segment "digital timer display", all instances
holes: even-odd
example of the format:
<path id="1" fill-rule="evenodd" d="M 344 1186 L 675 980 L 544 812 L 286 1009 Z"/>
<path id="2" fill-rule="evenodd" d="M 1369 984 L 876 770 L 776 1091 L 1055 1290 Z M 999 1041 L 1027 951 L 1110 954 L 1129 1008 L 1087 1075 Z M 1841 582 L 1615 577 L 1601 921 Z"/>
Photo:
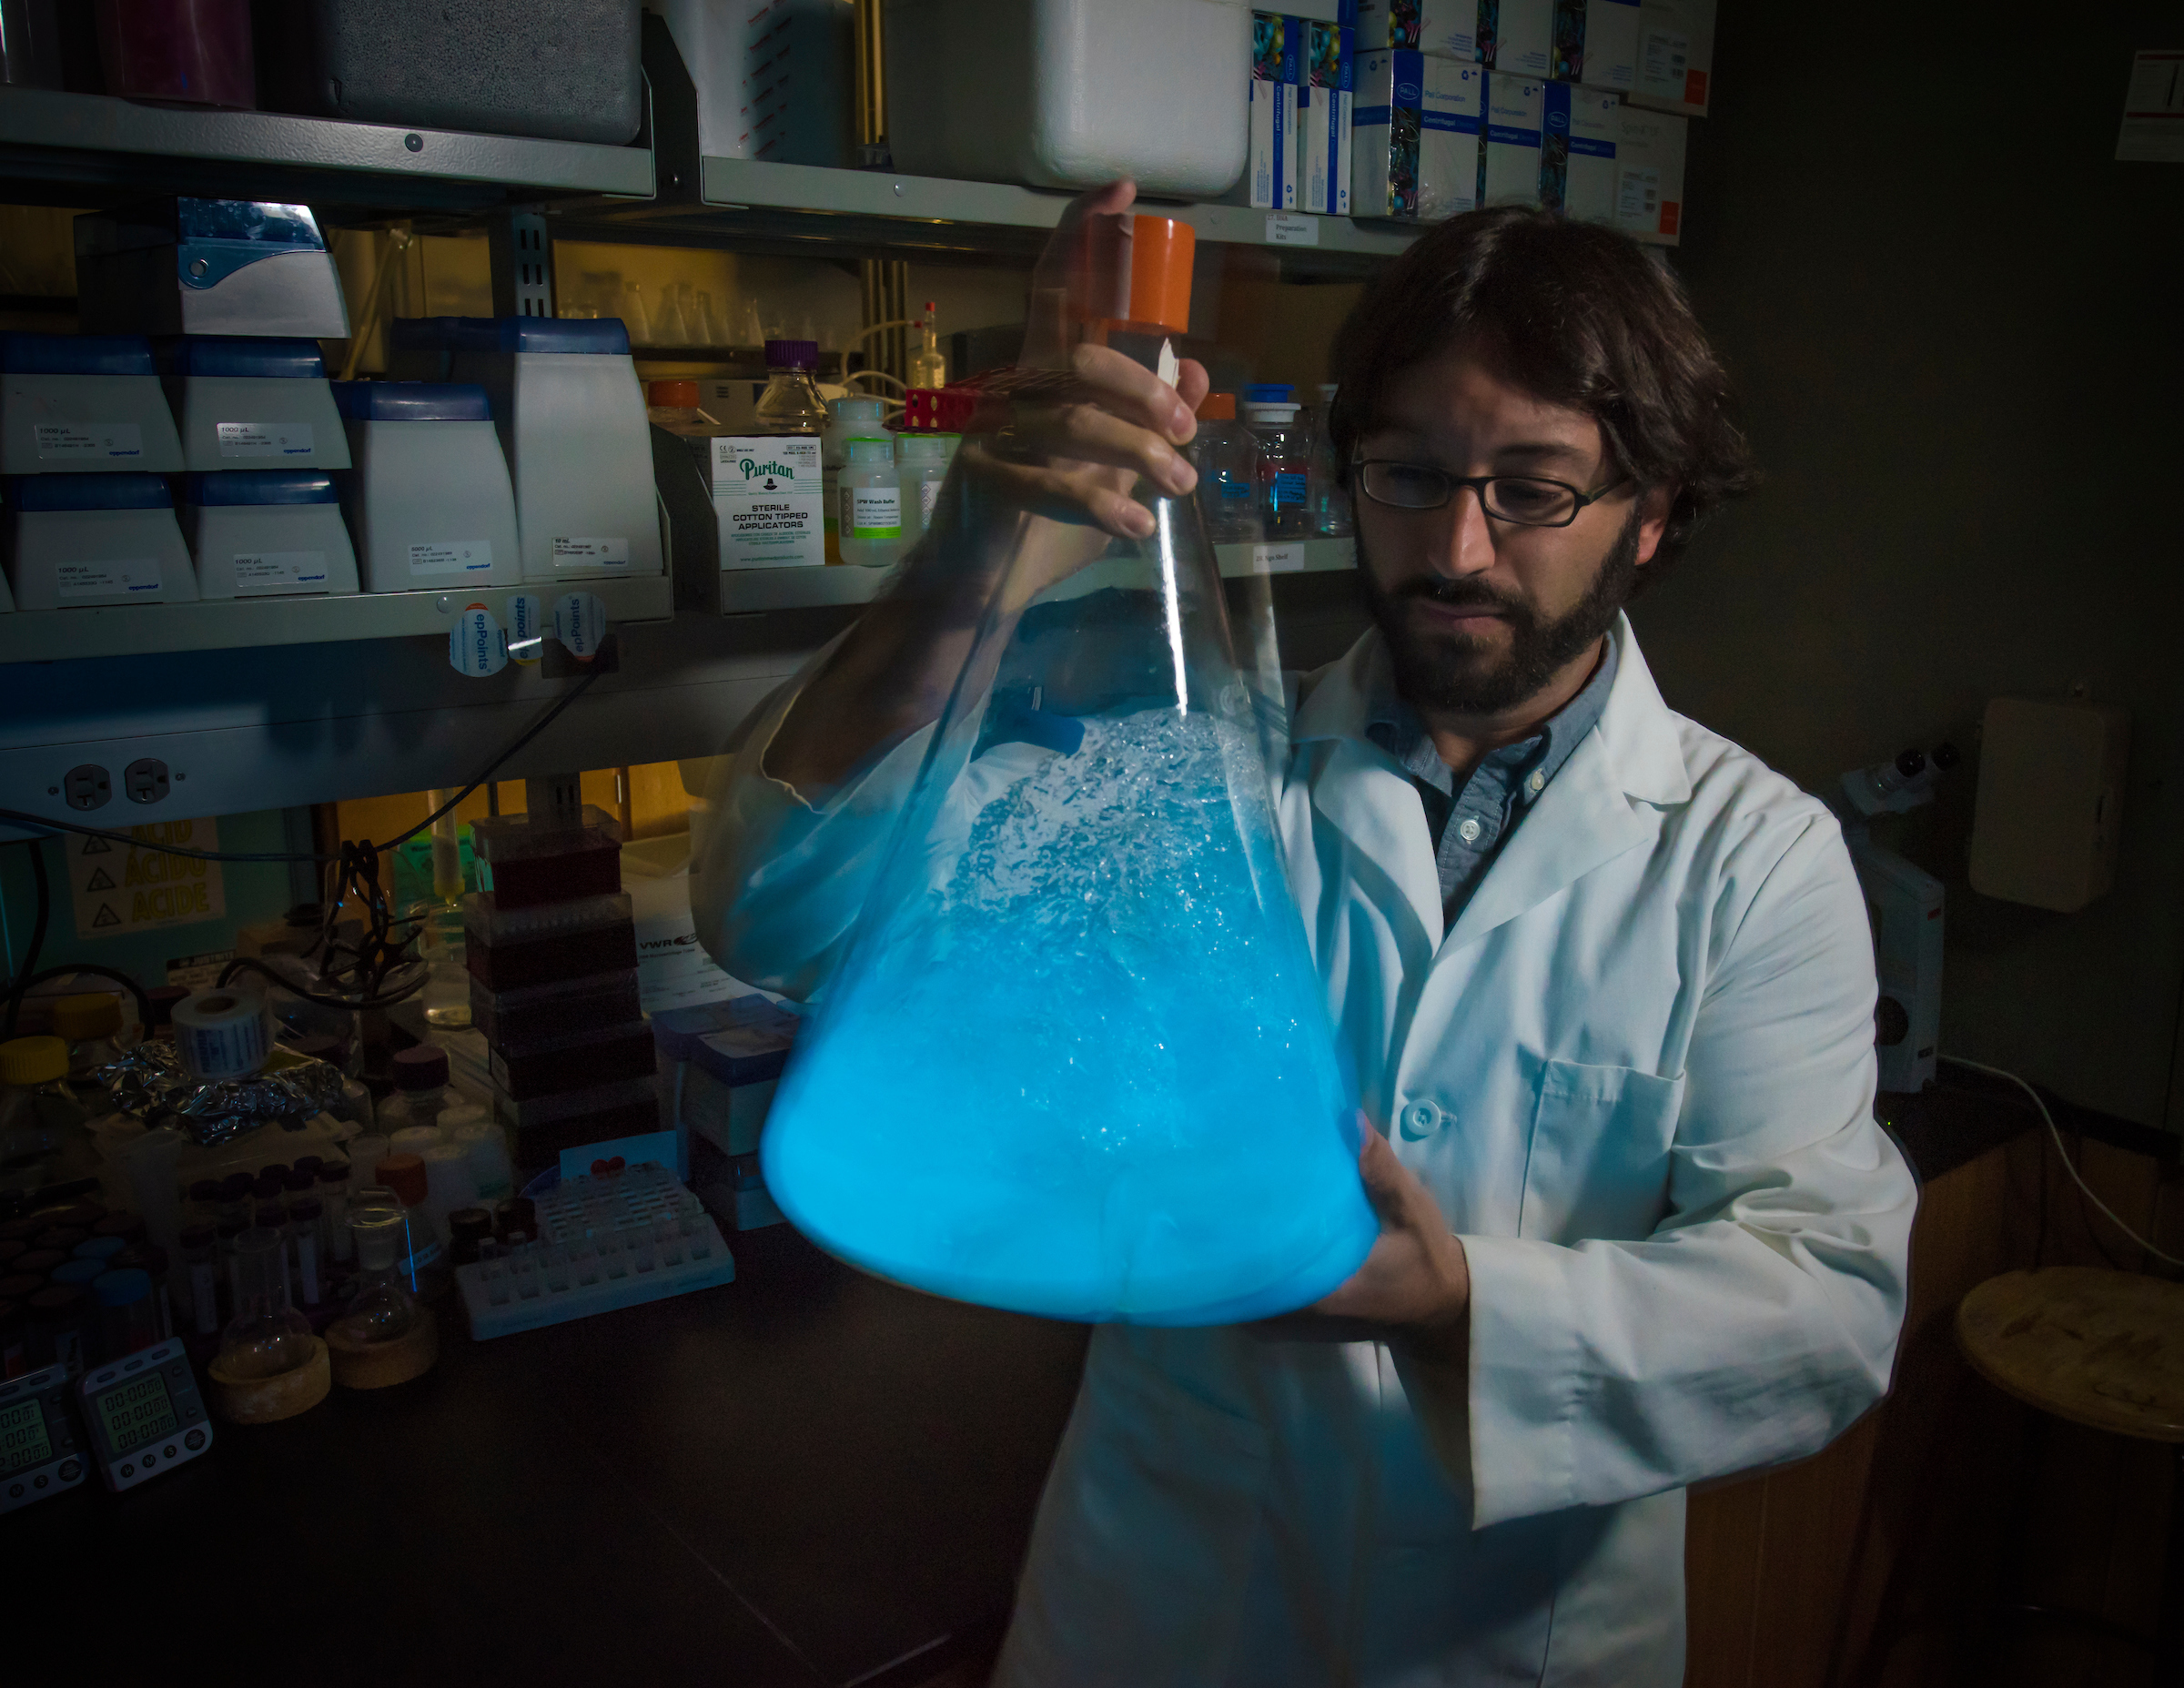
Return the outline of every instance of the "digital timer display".
<path id="1" fill-rule="evenodd" d="M 165 1380 L 156 1370 L 95 1397 L 108 1441 L 116 1450 L 126 1450 L 174 1431 L 178 1426 Z"/>
<path id="2" fill-rule="evenodd" d="M 9 1404 L 0 1410 L 0 1478 L 46 1462 L 53 1456 L 53 1447 L 40 1403 L 35 1399 Z"/>

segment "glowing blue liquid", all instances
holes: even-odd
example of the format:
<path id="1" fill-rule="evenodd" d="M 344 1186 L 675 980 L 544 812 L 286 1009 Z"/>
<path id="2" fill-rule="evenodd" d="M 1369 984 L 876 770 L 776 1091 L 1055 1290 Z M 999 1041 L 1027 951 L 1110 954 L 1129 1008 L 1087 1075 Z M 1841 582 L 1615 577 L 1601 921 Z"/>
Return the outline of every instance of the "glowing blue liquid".
<path id="1" fill-rule="evenodd" d="M 834 1252 L 885 1277 L 958 1299 L 1067 1318 L 1188 1324 L 1255 1317 L 1299 1306 L 1335 1288 L 1361 1260 L 1377 1228 L 1358 1179 L 1350 1110 L 1297 915 L 1281 881 L 1265 808 L 1232 802 L 1223 763 L 1248 754 L 1229 728 L 1166 708 L 1086 724 L 1083 747 L 1059 758 L 1017 745 L 989 751 L 986 773 L 1022 770 L 961 829 L 895 863 L 867 910 L 885 926 L 865 934 L 805 1034 L 775 1099 L 763 1138 L 767 1187 L 798 1227 Z"/>

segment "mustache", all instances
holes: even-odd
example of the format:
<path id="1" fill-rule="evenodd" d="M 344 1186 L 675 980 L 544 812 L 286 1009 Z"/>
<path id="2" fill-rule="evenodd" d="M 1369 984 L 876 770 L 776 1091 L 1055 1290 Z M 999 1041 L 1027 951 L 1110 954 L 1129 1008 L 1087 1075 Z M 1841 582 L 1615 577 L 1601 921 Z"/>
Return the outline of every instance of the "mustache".
<path id="1" fill-rule="evenodd" d="M 1394 600 L 1416 599 L 1447 608 L 1487 611 L 1512 619 L 1522 619 L 1525 607 L 1519 601 L 1503 596 L 1476 580 L 1455 580 L 1421 575 L 1390 589 L 1388 595 Z"/>

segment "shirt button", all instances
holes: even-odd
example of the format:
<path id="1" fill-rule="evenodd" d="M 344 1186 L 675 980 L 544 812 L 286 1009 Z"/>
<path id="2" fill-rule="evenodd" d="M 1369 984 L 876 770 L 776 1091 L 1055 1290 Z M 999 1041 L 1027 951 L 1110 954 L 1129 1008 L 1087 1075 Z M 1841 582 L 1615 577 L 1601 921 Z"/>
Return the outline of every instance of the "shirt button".
<path id="1" fill-rule="evenodd" d="M 1443 1125 L 1446 1117 L 1437 1104 L 1428 1099 L 1417 1099 L 1408 1104 L 1401 1109 L 1399 1119 L 1401 1131 L 1406 1137 L 1416 1139 L 1431 1135 Z"/>
<path id="2" fill-rule="evenodd" d="M 1529 789 L 1535 794 L 1542 791 L 1546 782 L 1546 777 L 1543 771 L 1534 771 L 1531 775 L 1528 782 Z"/>
<path id="3" fill-rule="evenodd" d="M 1476 819 L 1467 818 L 1460 824 L 1457 830 L 1460 837 L 1465 844 L 1474 843 L 1480 835 L 1481 828 Z"/>

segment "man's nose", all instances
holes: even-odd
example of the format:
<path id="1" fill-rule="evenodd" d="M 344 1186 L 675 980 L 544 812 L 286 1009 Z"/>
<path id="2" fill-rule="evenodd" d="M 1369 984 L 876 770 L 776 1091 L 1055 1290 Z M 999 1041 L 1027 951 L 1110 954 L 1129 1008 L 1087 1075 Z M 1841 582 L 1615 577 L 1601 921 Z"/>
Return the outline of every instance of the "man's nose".
<path id="1" fill-rule="evenodd" d="M 1494 534 L 1484 509 L 1482 489 L 1461 485 L 1453 489 L 1450 502 L 1440 511 L 1441 521 L 1431 550 L 1431 562 L 1436 571 L 1450 578 L 1461 578 L 1484 573 L 1495 561 Z"/>

